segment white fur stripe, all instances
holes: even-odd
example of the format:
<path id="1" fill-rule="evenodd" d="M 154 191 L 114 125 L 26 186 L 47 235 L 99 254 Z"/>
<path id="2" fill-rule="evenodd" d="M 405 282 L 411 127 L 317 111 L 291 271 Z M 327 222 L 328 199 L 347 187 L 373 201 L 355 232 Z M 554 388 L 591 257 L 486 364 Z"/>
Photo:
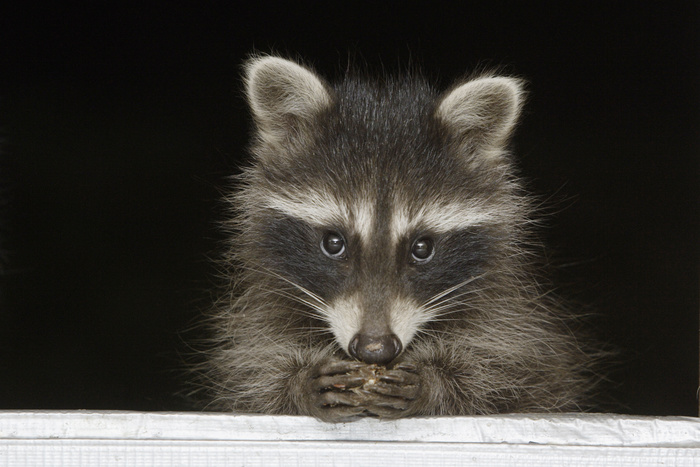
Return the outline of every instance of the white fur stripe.
<path id="1" fill-rule="evenodd" d="M 413 212 L 403 208 L 396 209 L 392 218 L 391 225 L 392 238 L 395 242 L 419 228 L 425 228 L 436 233 L 443 233 L 451 231 L 464 229 L 469 227 L 497 222 L 499 218 L 493 211 L 473 204 L 453 202 L 446 203 L 433 203 L 425 204 Z"/>
<path id="2" fill-rule="evenodd" d="M 391 330 L 400 340 L 404 348 L 409 344 L 415 335 L 429 319 L 429 315 L 422 310 L 414 300 L 405 298 L 398 297 L 392 304 L 389 314 Z"/>
<path id="3" fill-rule="evenodd" d="M 352 210 L 354 217 L 352 225 L 354 229 L 359 235 L 364 245 L 370 245 L 371 236 L 375 227 L 375 220 L 376 216 L 375 212 L 375 208 L 373 204 L 365 200 L 358 200 Z"/>
<path id="4" fill-rule="evenodd" d="M 375 210 L 374 205 L 366 200 L 358 199 L 351 205 L 324 192 L 308 190 L 307 191 L 290 193 L 268 192 L 264 198 L 265 207 L 281 212 L 287 215 L 304 221 L 312 225 L 319 227 L 344 229 L 346 234 L 352 232 L 359 235 L 363 243 L 367 244 L 374 228 Z"/>
<path id="5" fill-rule="evenodd" d="M 360 197 L 350 204 L 322 191 L 308 190 L 303 192 L 269 192 L 263 197 L 264 207 L 275 210 L 318 227 L 342 229 L 346 234 L 353 233 L 359 235 L 363 244 L 369 244 L 375 228 L 376 218 L 376 207 L 370 200 Z M 454 202 L 429 202 L 416 209 L 396 206 L 390 224 L 394 244 L 417 229 L 426 229 L 439 234 L 481 225 L 497 223 L 502 220 L 502 215 L 497 214 L 500 210 L 470 203 Z"/>
<path id="6" fill-rule="evenodd" d="M 360 297 L 357 293 L 352 295 L 339 298 L 329 305 L 326 312 L 326 319 L 335 337 L 337 343 L 347 352 L 349 347 L 350 342 L 357 332 L 361 330 L 363 311 L 360 302 Z"/>

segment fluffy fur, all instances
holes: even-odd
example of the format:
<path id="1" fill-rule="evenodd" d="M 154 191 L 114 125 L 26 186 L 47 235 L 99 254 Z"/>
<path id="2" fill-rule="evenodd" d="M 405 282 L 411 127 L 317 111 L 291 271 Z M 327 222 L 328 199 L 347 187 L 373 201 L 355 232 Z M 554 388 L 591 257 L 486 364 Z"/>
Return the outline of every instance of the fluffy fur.
<path id="1" fill-rule="evenodd" d="M 591 355 L 583 350 L 567 326 L 568 316 L 537 280 L 539 264 L 530 234 L 532 207 L 515 173 L 507 145 L 523 104 L 523 83 L 513 78 L 487 75 L 459 82 L 441 95 L 420 76 L 388 77 L 375 80 L 350 76 L 332 86 L 308 68 L 282 58 L 265 56 L 251 59 L 246 66 L 246 92 L 256 126 L 251 165 L 244 170 L 237 190 L 231 196 L 230 241 L 223 261 L 230 286 L 218 302 L 211 323 L 216 336 L 207 358 L 205 382 L 210 388 L 211 406 L 224 411 L 311 415 L 327 421 L 346 421 L 361 416 L 462 415 L 487 413 L 578 410 L 591 390 Z M 389 356 L 359 358 L 358 341 L 370 349 L 385 347 Z"/>

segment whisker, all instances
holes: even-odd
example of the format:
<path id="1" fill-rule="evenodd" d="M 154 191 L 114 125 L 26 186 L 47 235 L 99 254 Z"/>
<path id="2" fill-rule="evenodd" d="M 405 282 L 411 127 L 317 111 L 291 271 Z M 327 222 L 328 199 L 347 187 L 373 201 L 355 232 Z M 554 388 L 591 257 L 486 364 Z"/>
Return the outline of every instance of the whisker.
<path id="1" fill-rule="evenodd" d="M 265 274 L 273 278 L 279 279 L 287 283 L 296 289 L 302 292 L 327 307 L 327 304 L 323 298 L 304 287 L 297 283 L 275 272 L 268 269 L 254 269 L 250 267 L 246 269 Z"/>
<path id="2" fill-rule="evenodd" d="M 454 291 L 466 285 L 483 276 L 484 275 L 478 276 L 473 276 L 468 279 L 449 288 L 439 293 L 434 296 L 423 305 L 425 306 L 429 305 L 432 303 L 440 299 Z"/>

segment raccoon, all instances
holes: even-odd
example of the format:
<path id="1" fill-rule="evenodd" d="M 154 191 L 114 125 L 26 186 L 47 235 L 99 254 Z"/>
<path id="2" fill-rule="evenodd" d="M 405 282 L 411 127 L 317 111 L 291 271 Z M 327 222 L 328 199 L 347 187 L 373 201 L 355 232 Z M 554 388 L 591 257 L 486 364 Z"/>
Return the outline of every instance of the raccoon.
<path id="1" fill-rule="evenodd" d="M 309 415 L 328 422 L 350 421 L 365 416 L 393 419 L 400 417 L 578 410 L 586 403 L 591 387 L 591 355 L 582 349 L 567 325 L 567 315 L 540 283 L 536 242 L 532 241 L 533 204 L 517 175 L 508 146 L 525 98 L 521 80 L 490 74 L 460 81 L 442 94 L 417 73 L 373 79 L 352 74 L 333 85 L 304 65 L 275 56 L 257 56 L 246 62 L 245 89 L 255 126 L 250 165 L 243 169 L 238 189 L 225 200 L 231 205 L 230 236 L 224 261 L 230 286 L 217 305 L 212 323 L 216 336 L 207 364 L 212 406 L 223 411 Z"/>

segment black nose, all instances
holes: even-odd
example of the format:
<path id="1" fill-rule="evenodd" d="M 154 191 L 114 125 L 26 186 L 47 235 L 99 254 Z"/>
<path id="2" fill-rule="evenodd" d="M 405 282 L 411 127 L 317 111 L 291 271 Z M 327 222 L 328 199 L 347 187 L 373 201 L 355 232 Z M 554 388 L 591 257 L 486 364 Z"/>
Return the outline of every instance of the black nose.
<path id="1" fill-rule="evenodd" d="M 355 358 L 369 364 L 387 364 L 397 357 L 402 352 L 402 344 L 398 337 L 394 334 L 388 334 L 380 336 L 372 336 L 365 334 L 356 334 L 351 341 L 348 350 L 350 355 Z"/>

